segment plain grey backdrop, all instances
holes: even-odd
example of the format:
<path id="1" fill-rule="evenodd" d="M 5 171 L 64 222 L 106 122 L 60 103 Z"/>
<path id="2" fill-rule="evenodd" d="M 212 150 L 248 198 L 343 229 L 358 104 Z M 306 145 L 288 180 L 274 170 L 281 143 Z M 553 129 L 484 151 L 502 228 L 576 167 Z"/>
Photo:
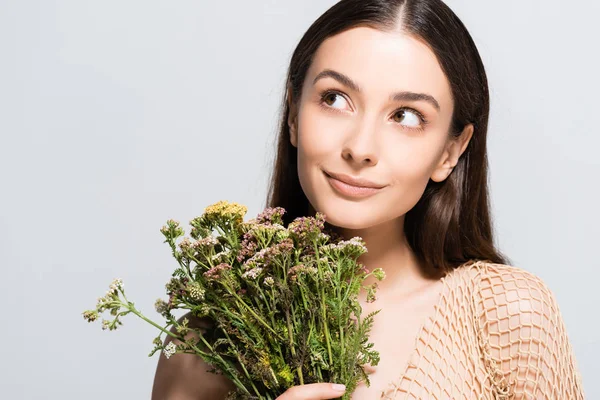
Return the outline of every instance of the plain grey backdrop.
<path id="1" fill-rule="evenodd" d="M 106 332 L 82 319 L 81 311 L 93 307 L 115 276 L 123 278 L 129 296 L 143 312 L 161 322 L 153 307 L 154 299 L 164 296 L 164 285 L 174 268 L 174 260 L 158 229 L 171 217 L 186 224 L 207 205 L 222 199 L 246 203 L 251 217 L 263 208 L 286 69 L 295 45 L 309 25 L 336 1 L 329 0 L 179 1 L 52 1 L 0 0 L 0 289 L 2 304 L 0 339 L 0 397 L 8 399 L 149 399 L 158 355 L 148 359 L 156 329 L 131 315 L 116 332 Z M 580 367 L 589 399 L 600 398 L 600 389 L 595 380 L 600 351 L 598 311 L 599 269 L 599 124 L 600 62 L 598 50 L 600 2 L 589 0 L 555 1 L 543 0 L 447 0 L 469 29 L 486 65 L 491 91 L 489 150 L 492 201 L 499 246 L 517 265 L 542 277 L 556 295 Z"/>

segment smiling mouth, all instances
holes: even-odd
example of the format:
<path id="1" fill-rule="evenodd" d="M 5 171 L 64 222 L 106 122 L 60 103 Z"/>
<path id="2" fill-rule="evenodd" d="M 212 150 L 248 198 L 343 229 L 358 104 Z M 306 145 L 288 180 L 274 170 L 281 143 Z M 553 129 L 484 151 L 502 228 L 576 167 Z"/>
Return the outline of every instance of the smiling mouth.
<path id="1" fill-rule="evenodd" d="M 335 178 L 328 174 L 329 173 L 324 172 L 325 175 L 331 187 L 337 192 L 342 195 L 346 197 L 359 198 L 363 198 L 371 196 L 378 193 L 383 190 L 384 187 L 369 187 L 357 186 L 347 183 Z"/>

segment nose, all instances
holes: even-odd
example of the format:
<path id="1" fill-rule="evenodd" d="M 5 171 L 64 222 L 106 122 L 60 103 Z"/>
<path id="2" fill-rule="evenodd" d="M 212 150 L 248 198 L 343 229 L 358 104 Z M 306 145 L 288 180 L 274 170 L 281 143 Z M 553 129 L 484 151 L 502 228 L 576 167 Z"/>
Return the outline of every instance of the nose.
<path id="1" fill-rule="evenodd" d="M 370 122 L 365 118 L 361 123 L 351 131 L 349 136 L 342 148 L 342 157 L 347 161 L 351 163 L 363 166 L 368 165 L 376 165 L 378 161 L 377 138 L 376 136 L 377 130 L 375 122 Z"/>

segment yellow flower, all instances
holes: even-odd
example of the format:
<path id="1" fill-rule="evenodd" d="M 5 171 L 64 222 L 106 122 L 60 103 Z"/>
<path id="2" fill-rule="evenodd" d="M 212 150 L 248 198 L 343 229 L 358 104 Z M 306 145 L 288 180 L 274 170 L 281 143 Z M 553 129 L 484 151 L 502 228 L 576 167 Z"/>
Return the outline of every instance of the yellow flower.
<path id="1" fill-rule="evenodd" d="M 216 203 L 205 208 L 204 212 L 207 216 L 212 214 L 213 215 L 225 216 L 226 217 L 230 216 L 242 223 L 244 217 L 247 212 L 247 207 L 238 203 L 232 202 L 232 203 L 223 200 Z"/>
<path id="2" fill-rule="evenodd" d="M 278 372 L 277 375 L 285 381 L 288 386 L 293 384 L 294 380 L 294 376 L 291 371 L 289 367 L 289 366 L 286 365 L 283 369 Z"/>

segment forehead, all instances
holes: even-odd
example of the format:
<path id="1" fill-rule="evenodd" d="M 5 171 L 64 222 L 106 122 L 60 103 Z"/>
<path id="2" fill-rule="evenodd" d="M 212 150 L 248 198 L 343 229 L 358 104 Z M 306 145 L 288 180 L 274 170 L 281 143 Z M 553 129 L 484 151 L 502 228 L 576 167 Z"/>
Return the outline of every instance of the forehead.
<path id="1" fill-rule="evenodd" d="M 449 83 L 434 53 L 426 44 L 404 33 L 396 32 L 385 32 L 367 27 L 356 27 L 326 39 L 318 49 L 308 72 L 307 83 L 312 84 L 312 80 L 322 69 L 332 69 L 348 76 L 360 86 L 366 96 L 371 94 L 386 96 L 394 91 L 404 90 L 427 93 L 435 97 L 443 110 L 451 106 L 451 93 Z"/>

